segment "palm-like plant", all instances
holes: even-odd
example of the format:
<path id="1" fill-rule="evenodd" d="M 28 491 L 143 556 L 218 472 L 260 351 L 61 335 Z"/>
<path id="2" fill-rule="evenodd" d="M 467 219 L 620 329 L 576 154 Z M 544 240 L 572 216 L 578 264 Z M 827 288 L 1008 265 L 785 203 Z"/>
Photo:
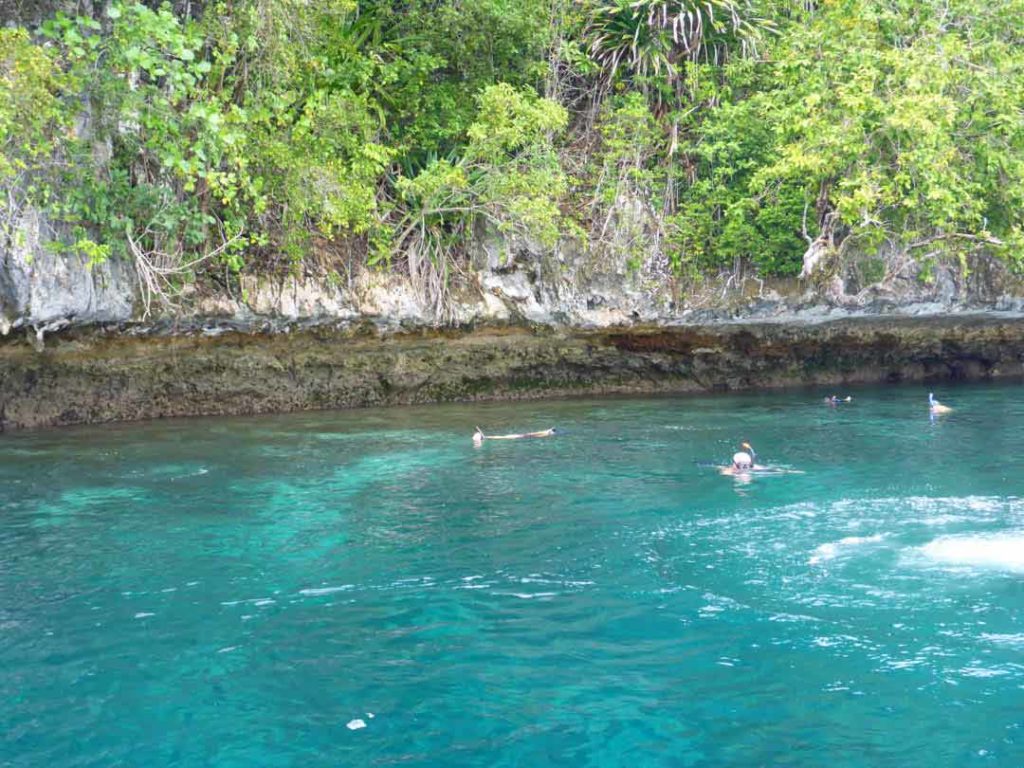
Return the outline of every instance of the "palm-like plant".
<path id="1" fill-rule="evenodd" d="M 686 58 L 696 60 L 703 56 L 718 58 L 731 46 L 738 43 L 745 51 L 752 46 L 758 33 L 768 25 L 766 21 L 754 17 L 744 0 L 598 0 L 592 12 L 588 28 L 590 53 L 610 79 L 622 68 L 639 78 L 664 75 L 670 81 L 676 80 L 678 62 Z"/>

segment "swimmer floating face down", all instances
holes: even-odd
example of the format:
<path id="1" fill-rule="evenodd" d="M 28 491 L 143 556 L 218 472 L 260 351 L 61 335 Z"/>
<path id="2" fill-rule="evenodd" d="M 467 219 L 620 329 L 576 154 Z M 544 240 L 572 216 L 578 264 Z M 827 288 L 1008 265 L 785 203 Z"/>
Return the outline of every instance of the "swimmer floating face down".
<path id="1" fill-rule="evenodd" d="M 831 406 L 835 406 L 843 403 L 847 403 L 852 402 L 852 396 L 846 396 L 845 398 L 841 398 L 836 395 L 833 395 L 824 397 L 824 403 Z"/>
<path id="2" fill-rule="evenodd" d="M 473 444 L 478 447 L 481 446 L 484 440 L 514 440 L 528 438 L 534 438 L 549 437 L 556 434 L 556 428 L 526 433 L 520 433 L 500 435 L 485 435 L 479 427 L 477 427 L 473 435 Z"/>

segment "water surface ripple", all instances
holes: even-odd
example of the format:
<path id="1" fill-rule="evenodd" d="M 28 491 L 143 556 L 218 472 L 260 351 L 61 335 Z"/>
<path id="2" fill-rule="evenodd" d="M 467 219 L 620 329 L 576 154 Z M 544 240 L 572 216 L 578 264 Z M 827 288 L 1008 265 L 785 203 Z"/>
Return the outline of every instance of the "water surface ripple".
<path id="1" fill-rule="evenodd" d="M 825 408 L 817 391 L 732 397 L 587 400 L 322 413 L 253 419 L 191 420 L 2 436 L 0 450 L 0 766 L 156 766 L 903 766 L 1024 765 L 1024 415 L 1019 386 L 960 387 L 940 393 L 957 411 L 932 422 L 920 388 L 857 389 L 849 406 Z M 753 440 L 762 460 L 807 472 L 738 482 L 718 475 L 707 463 L 728 457 L 742 439 Z M 471 445 L 475 424 L 497 431 L 562 427 L 556 439 Z"/>

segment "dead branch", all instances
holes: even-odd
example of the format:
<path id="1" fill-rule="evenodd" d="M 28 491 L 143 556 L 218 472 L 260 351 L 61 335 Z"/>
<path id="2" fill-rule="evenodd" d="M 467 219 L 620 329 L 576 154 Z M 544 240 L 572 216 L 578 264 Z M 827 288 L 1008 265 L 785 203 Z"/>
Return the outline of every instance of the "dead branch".
<path id="1" fill-rule="evenodd" d="M 139 283 L 143 306 L 143 319 L 150 317 L 154 299 L 164 306 L 174 308 L 178 306 L 175 300 L 180 291 L 175 279 L 185 275 L 197 266 L 224 253 L 229 247 L 241 237 L 240 231 L 216 248 L 193 260 L 182 263 L 180 250 L 174 253 L 169 253 L 155 249 L 147 250 L 141 247 L 137 238 L 128 232 L 126 237 Z"/>
<path id="2" fill-rule="evenodd" d="M 989 236 L 972 235 L 967 233 L 945 233 L 935 235 L 918 241 L 907 246 L 907 250 L 923 247 L 929 244 L 945 240 L 960 239 L 987 245 L 1002 246 L 1005 244 L 1002 240 Z"/>

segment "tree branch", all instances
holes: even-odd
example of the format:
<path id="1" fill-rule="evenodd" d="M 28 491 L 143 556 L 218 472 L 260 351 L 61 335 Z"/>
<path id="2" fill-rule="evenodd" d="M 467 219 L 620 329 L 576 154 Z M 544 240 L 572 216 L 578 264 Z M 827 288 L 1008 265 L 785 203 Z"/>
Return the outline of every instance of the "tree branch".
<path id="1" fill-rule="evenodd" d="M 929 237 L 906 246 L 907 250 L 923 247 L 932 243 L 945 240 L 956 239 L 966 240 L 983 244 L 998 246 L 1003 246 L 1005 242 L 995 237 L 974 235 L 966 233 L 945 233 Z"/>

